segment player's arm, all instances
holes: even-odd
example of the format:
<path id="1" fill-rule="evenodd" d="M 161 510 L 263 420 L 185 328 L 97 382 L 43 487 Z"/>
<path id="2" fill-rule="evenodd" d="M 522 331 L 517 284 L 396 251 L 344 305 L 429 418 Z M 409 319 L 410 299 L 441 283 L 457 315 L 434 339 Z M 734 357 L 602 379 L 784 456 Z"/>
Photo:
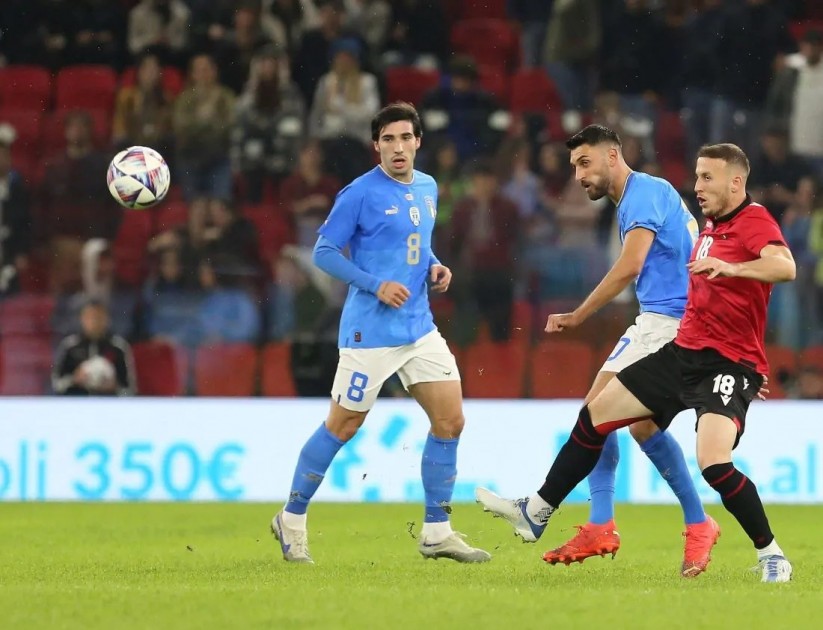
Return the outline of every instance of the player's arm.
<path id="1" fill-rule="evenodd" d="M 556 332 L 568 327 L 574 327 L 579 325 L 621 293 L 641 272 L 647 255 L 654 241 L 655 232 L 645 228 L 638 227 L 629 231 L 626 235 L 620 255 L 608 272 L 597 286 L 574 312 L 570 313 L 550 316 L 546 328 L 546 332 Z"/>
<path id="2" fill-rule="evenodd" d="M 447 291 L 452 277 L 452 273 L 450 269 L 441 263 L 432 250 L 430 254 L 428 269 L 430 273 L 430 278 L 432 285 L 432 290 L 439 293 L 443 293 Z"/>
<path id="3" fill-rule="evenodd" d="M 767 244 L 760 252 L 760 257 L 751 261 L 739 263 L 732 263 L 709 257 L 689 263 L 688 267 L 691 273 L 698 274 L 705 274 L 709 280 L 719 277 L 738 277 L 772 284 L 794 280 L 796 275 L 796 265 L 790 250 L 785 245 Z"/>

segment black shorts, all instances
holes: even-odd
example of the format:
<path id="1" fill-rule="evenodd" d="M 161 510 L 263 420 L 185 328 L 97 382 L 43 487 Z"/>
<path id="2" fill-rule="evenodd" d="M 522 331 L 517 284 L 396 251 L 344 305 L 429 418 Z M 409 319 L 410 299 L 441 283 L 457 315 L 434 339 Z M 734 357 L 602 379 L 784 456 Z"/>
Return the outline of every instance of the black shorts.
<path id="1" fill-rule="evenodd" d="M 718 414 L 732 419 L 738 427 L 736 446 L 745 429 L 745 418 L 749 405 L 761 387 L 763 379 L 752 367 L 731 361 L 712 349 L 690 350 L 669 342 L 656 352 L 627 367 L 617 374 L 617 378 L 640 402 L 654 413 L 653 419 L 661 430 L 665 430 L 677 414 L 686 409 L 695 409 L 698 420 L 705 413 Z"/>

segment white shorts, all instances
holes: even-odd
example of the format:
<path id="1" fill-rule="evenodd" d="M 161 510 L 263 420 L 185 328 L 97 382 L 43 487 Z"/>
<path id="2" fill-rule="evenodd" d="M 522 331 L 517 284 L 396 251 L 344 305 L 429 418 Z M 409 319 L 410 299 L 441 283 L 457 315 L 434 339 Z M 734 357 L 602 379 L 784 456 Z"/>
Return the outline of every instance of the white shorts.
<path id="1" fill-rule="evenodd" d="M 639 314 L 633 325 L 629 327 L 614 348 L 602 367 L 601 371 L 618 373 L 628 366 L 657 351 L 664 345 L 675 338 L 681 321 L 677 318 L 649 312 Z"/>
<path id="2" fill-rule="evenodd" d="M 351 348 L 340 348 L 338 366 L 331 393 L 332 399 L 346 409 L 361 412 L 370 410 L 373 405 L 384 382 L 396 372 L 406 390 L 412 385 L 423 382 L 459 381 L 460 377 L 455 358 L 438 330 L 434 330 L 412 343 L 405 346 L 357 349 Z"/>

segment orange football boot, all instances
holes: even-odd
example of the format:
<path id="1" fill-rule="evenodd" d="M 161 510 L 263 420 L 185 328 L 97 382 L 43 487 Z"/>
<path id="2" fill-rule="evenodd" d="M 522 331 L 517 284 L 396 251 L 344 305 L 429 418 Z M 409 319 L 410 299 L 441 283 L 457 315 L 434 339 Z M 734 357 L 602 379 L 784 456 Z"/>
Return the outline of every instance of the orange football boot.
<path id="1" fill-rule="evenodd" d="M 707 515 L 706 521 L 702 523 L 687 525 L 686 530 L 683 535 L 685 539 L 684 558 L 681 569 L 681 576 L 686 577 L 695 577 L 706 570 L 711 558 L 711 551 L 721 534 L 719 526 L 714 519 Z"/>
<path id="2" fill-rule="evenodd" d="M 571 539 L 563 545 L 551 551 L 546 552 L 543 557 L 544 561 L 553 565 L 559 562 L 569 565 L 573 562 L 582 562 L 586 559 L 593 556 L 604 556 L 610 553 L 613 559 L 620 546 L 620 537 L 615 527 L 614 521 L 610 520 L 607 524 L 595 524 L 577 525 L 578 533 Z"/>

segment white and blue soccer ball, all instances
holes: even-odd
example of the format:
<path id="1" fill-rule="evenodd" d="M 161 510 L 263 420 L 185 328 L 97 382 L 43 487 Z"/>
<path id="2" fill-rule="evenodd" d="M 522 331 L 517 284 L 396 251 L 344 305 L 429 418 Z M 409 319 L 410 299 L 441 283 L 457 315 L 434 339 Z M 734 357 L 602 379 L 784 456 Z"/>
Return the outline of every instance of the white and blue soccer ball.
<path id="1" fill-rule="evenodd" d="M 115 200 L 122 206 L 132 209 L 148 208 L 162 200 L 168 192 L 170 184 L 170 171 L 162 155 L 153 149 L 140 146 L 133 146 L 118 153 L 112 160 L 108 168 L 107 179 L 108 189 Z"/>

